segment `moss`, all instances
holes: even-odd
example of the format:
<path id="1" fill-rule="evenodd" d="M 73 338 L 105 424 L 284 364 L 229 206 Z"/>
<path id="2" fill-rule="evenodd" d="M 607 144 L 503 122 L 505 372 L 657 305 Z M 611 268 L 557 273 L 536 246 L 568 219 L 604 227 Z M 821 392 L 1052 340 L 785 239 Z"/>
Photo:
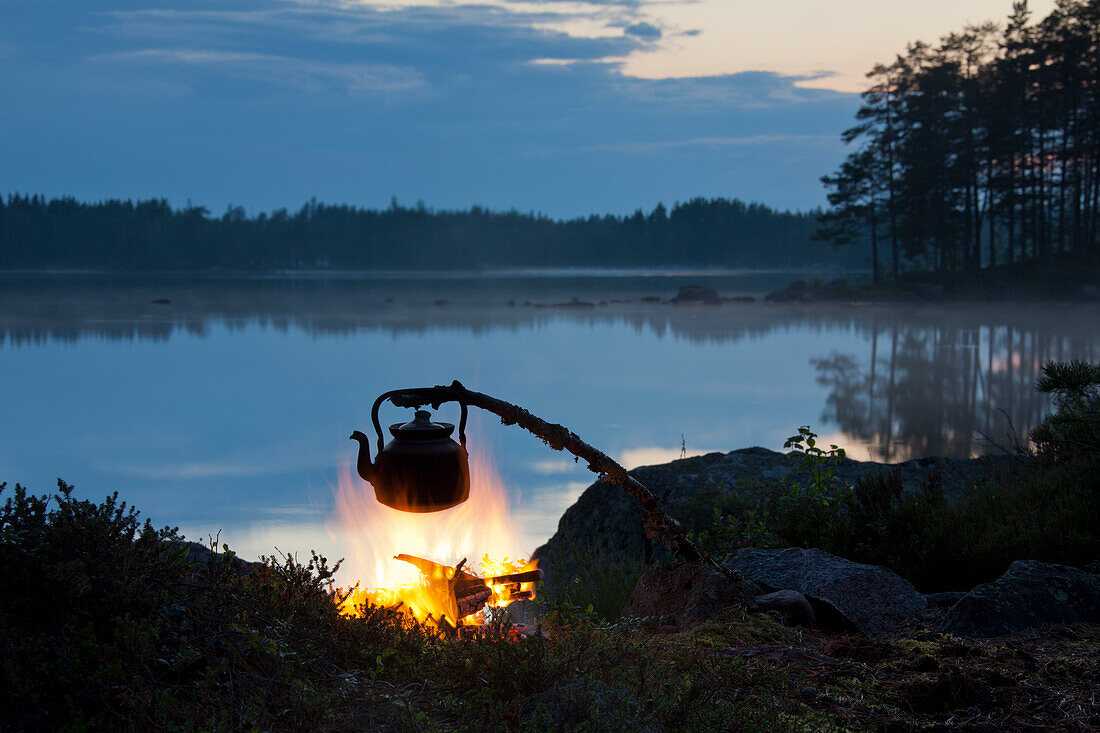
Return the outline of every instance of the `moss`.
<path id="1" fill-rule="evenodd" d="M 797 646 L 803 642 L 803 633 L 800 629 L 784 626 L 775 614 L 767 613 L 750 613 L 738 608 L 731 608 L 686 632 L 691 642 L 712 647 L 740 647 L 767 644 L 783 644 Z"/>

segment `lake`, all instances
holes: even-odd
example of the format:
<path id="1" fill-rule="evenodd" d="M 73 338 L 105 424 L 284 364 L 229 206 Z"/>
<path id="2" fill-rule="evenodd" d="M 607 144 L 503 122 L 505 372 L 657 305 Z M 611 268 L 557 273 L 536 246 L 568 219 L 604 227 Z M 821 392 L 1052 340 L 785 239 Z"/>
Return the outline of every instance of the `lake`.
<path id="1" fill-rule="evenodd" d="M 1050 406 L 1032 387 L 1043 360 L 1100 359 L 1097 304 L 998 303 L 770 306 L 760 296 L 795 279 L 795 273 L 514 273 L 503 274 L 109 278 L 89 275 L 0 277 L 0 480 L 46 493 L 60 476 L 93 500 L 115 491 L 159 525 L 178 525 L 192 540 L 218 534 L 244 556 L 316 549 L 336 558 L 347 548 L 346 526 L 332 520 L 335 488 L 354 460 L 353 428 L 372 434 L 369 412 L 376 395 L 391 389 L 462 381 L 468 387 L 520 404 L 546 420 L 563 424 L 629 467 L 707 452 L 758 446 L 776 449 L 803 424 L 858 458 L 891 461 L 931 455 L 974 456 L 1025 437 Z M 562 513 L 594 478 L 583 466 L 492 416 L 471 411 L 470 453 L 492 458 L 508 500 L 516 552 L 528 553 L 552 534 Z M 682 306 L 665 304 L 682 284 L 704 284 L 726 296 L 751 295 L 756 302 Z M 386 405 L 382 423 L 403 422 L 412 413 Z M 444 405 L 438 417 L 457 423 L 457 408 Z"/>

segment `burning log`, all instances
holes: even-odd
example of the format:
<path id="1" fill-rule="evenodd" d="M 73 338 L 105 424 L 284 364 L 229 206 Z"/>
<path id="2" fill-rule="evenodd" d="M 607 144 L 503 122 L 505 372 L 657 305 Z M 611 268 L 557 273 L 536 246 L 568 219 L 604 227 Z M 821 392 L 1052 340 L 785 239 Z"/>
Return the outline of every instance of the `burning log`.
<path id="1" fill-rule="evenodd" d="M 482 578 L 464 569 L 467 559 L 462 559 L 454 568 L 423 558 L 406 554 L 398 554 L 395 559 L 414 565 L 424 578 L 433 600 L 433 605 L 440 613 L 428 615 L 428 620 L 438 625 L 461 626 L 464 619 L 480 612 L 489 604 L 505 605 L 515 600 L 527 600 L 535 596 L 532 590 L 523 590 L 521 584 L 538 582 L 542 574 L 536 569 Z"/>
<path id="2" fill-rule="evenodd" d="M 485 580 L 489 583 L 498 584 L 516 584 L 528 582 L 538 582 L 541 578 L 541 571 L 537 570 L 532 570 L 519 573 L 515 573 L 498 576 L 490 577 Z"/>
<path id="3" fill-rule="evenodd" d="M 486 587 L 479 591 L 475 591 L 465 596 L 457 598 L 458 617 L 461 619 L 476 613 L 486 606 L 492 595 L 492 591 Z"/>

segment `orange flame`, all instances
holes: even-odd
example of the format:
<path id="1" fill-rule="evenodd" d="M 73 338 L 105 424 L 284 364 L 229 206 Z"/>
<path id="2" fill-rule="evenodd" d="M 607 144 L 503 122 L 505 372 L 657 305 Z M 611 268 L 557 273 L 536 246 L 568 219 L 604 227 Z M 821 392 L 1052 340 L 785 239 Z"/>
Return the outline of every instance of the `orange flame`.
<path id="1" fill-rule="evenodd" d="M 349 615 L 365 604 L 388 607 L 399 604 L 420 622 L 437 621 L 444 617 L 453 622 L 458 613 L 453 595 L 439 591 L 454 580 L 454 567 L 465 558 L 472 558 L 463 571 L 489 578 L 536 569 L 536 562 L 517 558 L 520 552 L 503 485 L 490 460 L 482 454 L 470 454 L 471 487 L 469 500 L 458 506 L 436 513 L 406 513 L 378 503 L 371 485 L 359 479 L 348 464 L 341 468 L 336 496 L 336 512 L 328 530 L 341 536 L 341 542 L 349 551 L 342 567 L 359 581 L 340 608 Z M 534 583 L 485 583 L 492 593 L 486 605 L 498 608 L 510 604 L 517 592 L 523 597 L 534 597 Z M 399 553 L 429 559 L 440 565 L 423 573 L 413 564 L 395 559 Z M 463 617 L 463 624 L 482 623 L 481 612 Z M 470 567 L 479 556 L 478 568 Z"/>

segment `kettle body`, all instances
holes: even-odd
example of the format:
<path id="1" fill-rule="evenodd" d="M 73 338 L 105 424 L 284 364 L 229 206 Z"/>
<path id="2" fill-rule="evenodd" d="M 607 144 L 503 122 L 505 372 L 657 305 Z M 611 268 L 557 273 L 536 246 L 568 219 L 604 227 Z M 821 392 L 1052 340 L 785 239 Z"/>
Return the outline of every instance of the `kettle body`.
<path id="1" fill-rule="evenodd" d="M 369 439 L 357 430 L 350 437 L 360 443 L 357 470 L 361 477 L 372 485 L 379 502 L 398 510 L 420 513 L 441 511 L 465 502 L 469 498 L 470 478 L 468 455 L 464 442 L 465 404 L 460 425 L 461 444 L 450 437 L 456 427 L 452 424 L 431 422 L 431 414 L 424 410 L 417 410 L 413 421 L 388 426 L 393 439 L 384 446 L 377 414 L 378 405 L 389 393 L 377 401 L 371 415 L 378 433 L 379 452 L 372 463 L 370 456 Z"/>

